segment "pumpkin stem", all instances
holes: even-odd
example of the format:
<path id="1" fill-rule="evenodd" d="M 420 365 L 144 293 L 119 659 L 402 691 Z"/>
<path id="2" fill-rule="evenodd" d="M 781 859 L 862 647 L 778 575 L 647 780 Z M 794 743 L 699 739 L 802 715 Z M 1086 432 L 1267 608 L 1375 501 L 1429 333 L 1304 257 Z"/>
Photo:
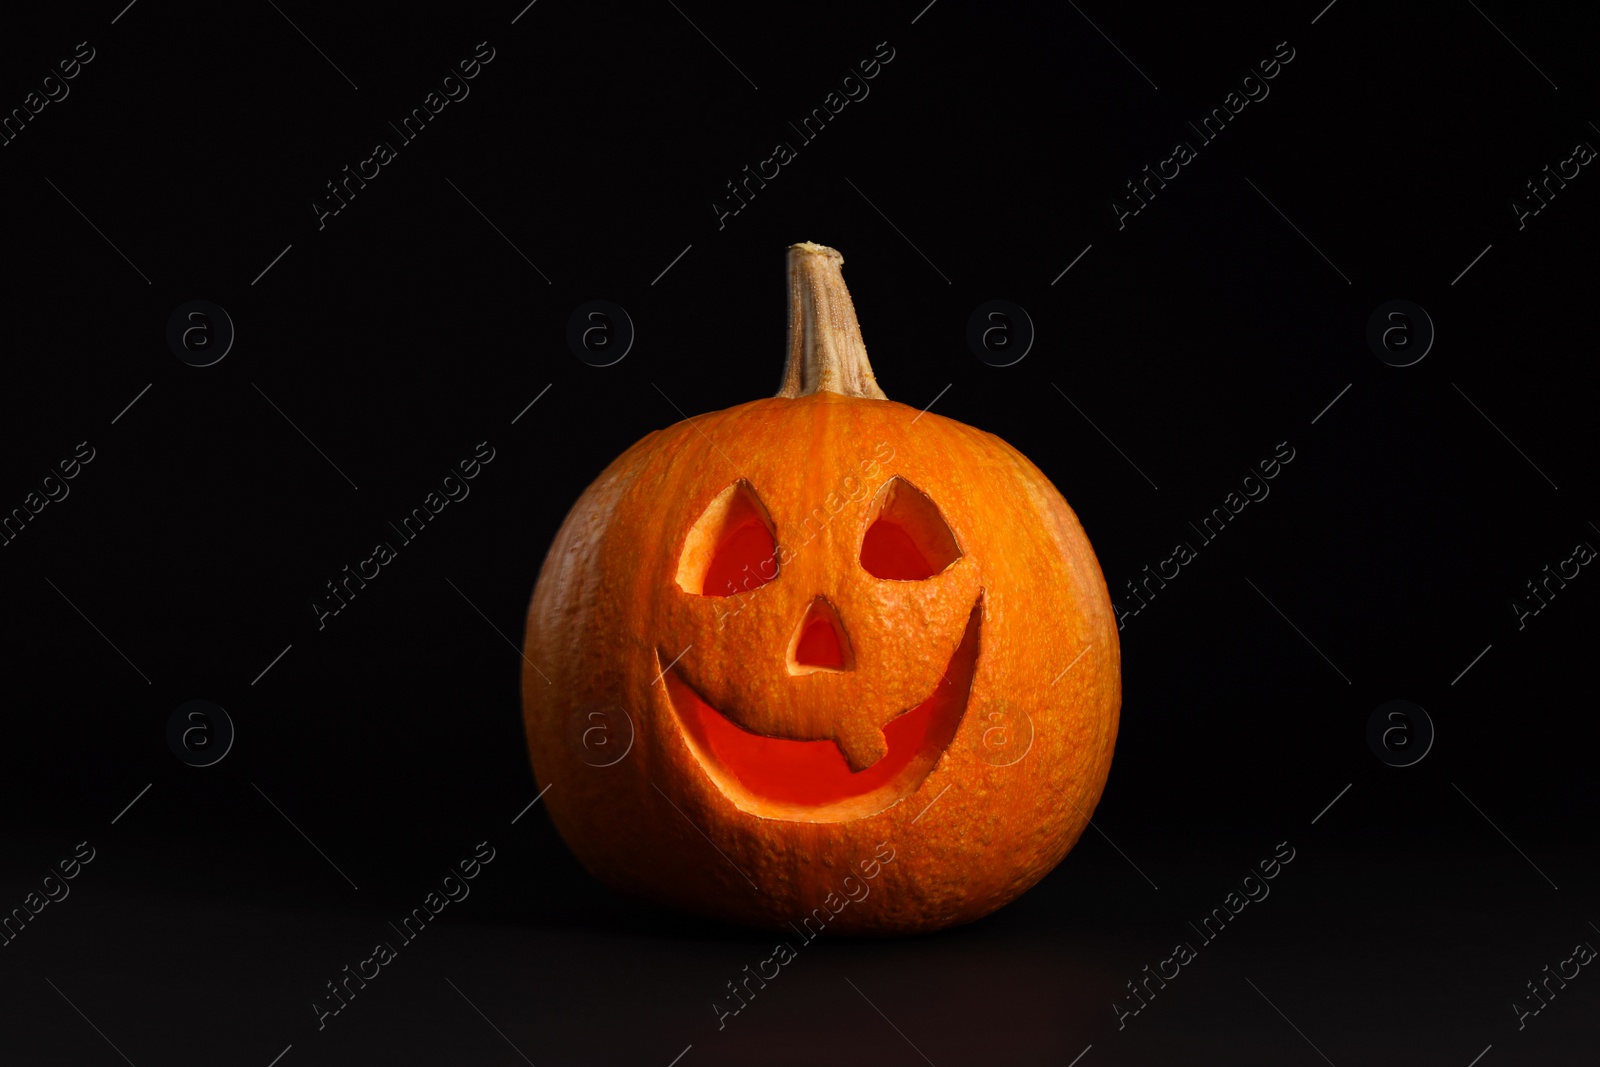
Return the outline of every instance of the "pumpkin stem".
<path id="1" fill-rule="evenodd" d="M 788 352 L 783 381 L 776 397 L 794 398 L 822 391 L 857 397 L 888 399 L 875 381 L 853 304 L 842 276 L 843 257 L 837 250 L 805 241 L 788 247 L 789 298 Z"/>

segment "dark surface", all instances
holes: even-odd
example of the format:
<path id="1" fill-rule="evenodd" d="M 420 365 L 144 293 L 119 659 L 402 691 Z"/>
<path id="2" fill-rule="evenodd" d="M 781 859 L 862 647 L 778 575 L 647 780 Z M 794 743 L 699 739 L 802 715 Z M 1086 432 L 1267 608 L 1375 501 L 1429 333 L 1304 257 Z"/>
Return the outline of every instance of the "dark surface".
<path id="1" fill-rule="evenodd" d="M 0 104 L 9 109 L 86 38 L 96 56 L 0 155 L 8 343 L 0 425 L 0 508 L 16 507 L 83 440 L 95 457 L 0 553 L 8 613 L 0 907 L 11 909 L 83 840 L 95 858 L 0 954 L 0 1063 L 17 1064 L 655 1063 L 1020 1064 L 1460 1064 L 1592 1064 L 1600 979 L 1588 966 L 1521 1029 L 1511 1003 L 1583 941 L 1598 945 L 1593 655 L 1600 581 L 1585 568 L 1521 627 L 1512 599 L 1596 528 L 1593 324 L 1600 181 L 1589 164 L 1520 229 L 1511 203 L 1582 140 L 1598 147 L 1593 15 L 1464 3 L 1408 12 L 1364 2 L 1187 10 L 911 5 L 864 15 L 845 5 L 770 16 L 745 8 L 532 6 L 346 10 L 265 4 L 218 11 L 144 1 L 44 15 L 0 33 Z M 1116 761 L 1092 831 L 1045 882 L 989 919 L 935 936 L 889 941 L 818 940 L 722 1030 L 710 1006 L 773 939 L 639 908 L 593 883 L 558 840 L 535 796 L 517 704 L 521 618 L 544 552 L 572 501 L 612 457 L 653 428 L 773 392 L 783 356 L 783 247 L 801 239 L 841 248 L 878 379 L 891 397 L 1000 434 L 1048 473 L 1084 522 L 1116 599 L 1283 440 L 1295 460 L 1121 632 L 1125 690 Z M 460 500 L 319 631 L 311 601 L 481 440 L 496 452 Z M 471 888 L 321 1031 L 309 1004 L 482 840 L 497 851 Z M 483 39 L 496 54 L 455 102 L 320 231 L 309 202 Z M 883 40 L 895 57 L 825 131 L 720 230 L 710 202 Z M 1282 40 L 1295 59 L 1122 230 L 1109 203 Z M 965 344 L 968 314 L 991 298 L 1025 307 L 1039 336 L 1014 367 L 987 366 Z M 617 365 L 587 366 L 565 344 L 568 313 L 591 298 L 625 307 L 638 339 Z M 192 698 L 226 707 L 238 734 L 221 763 L 187 767 L 167 748 L 167 717 Z M 238 337 L 221 363 L 193 368 L 166 345 L 168 314 L 193 298 L 226 307 Z M 1438 337 L 1421 363 L 1394 368 L 1367 346 L 1368 315 L 1394 298 L 1425 307 Z M 1367 744 L 1368 716 L 1395 698 L 1426 708 L 1437 736 L 1421 763 L 1387 767 Z M 1283 841 L 1296 857 L 1211 945 L 1189 929 Z M 1113 1004 L 1182 939 L 1200 952 L 1121 1030 Z"/>

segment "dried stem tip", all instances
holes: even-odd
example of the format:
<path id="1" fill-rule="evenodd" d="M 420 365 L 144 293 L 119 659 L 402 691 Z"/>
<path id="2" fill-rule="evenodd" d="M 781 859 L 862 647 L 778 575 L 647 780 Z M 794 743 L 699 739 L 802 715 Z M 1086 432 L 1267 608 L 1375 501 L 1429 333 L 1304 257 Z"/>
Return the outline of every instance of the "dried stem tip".
<path id="1" fill-rule="evenodd" d="M 805 241 L 788 249 L 789 312 L 787 364 L 778 397 L 794 398 L 822 391 L 857 397 L 888 399 L 875 381 L 853 305 L 842 276 L 843 257 L 837 250 Z"/>

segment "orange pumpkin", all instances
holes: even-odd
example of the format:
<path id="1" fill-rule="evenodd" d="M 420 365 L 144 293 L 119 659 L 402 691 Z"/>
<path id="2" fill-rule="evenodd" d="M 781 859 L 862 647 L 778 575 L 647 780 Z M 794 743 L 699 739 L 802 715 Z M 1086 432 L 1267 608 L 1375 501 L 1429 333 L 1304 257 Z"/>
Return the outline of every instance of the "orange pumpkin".
<path id="1" fill-rule="evenodd" d="M 1119 642 L 1104 578 L 1079 521 L 1045 475 L 1014 448 L 984 431 L 885 399 L 869 365 L 837 251 L 807 243 L 789 249 L 790 353 L 778 395 L 684 421 L 646 436 L 608 466 L 568 514 L 543 564 L 527 617 L 522 699 L 533 767 L 555 825 L 587 870 L 618 891 L 707 916 L 801 932 L 911 933 L 975 920 L 1016 898 L 1058 864 L 1086 826 L 1108 776 L 1120 706 Z"/>

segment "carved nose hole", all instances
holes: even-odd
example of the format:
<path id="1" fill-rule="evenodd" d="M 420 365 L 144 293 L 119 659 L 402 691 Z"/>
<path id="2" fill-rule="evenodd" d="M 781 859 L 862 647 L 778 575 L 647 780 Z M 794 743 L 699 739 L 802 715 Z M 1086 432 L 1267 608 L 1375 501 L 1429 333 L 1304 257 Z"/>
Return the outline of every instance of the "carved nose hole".
<path id="1" fill-rule="evenodd" d="M 843 626 L 835 610 L 825 598 L 818 596 L 808 607 L 791 638 L 788 665 L 791 674 L 805 674 L 820 671 L 845 671 L 853 669 L 853 654 Z"/>

